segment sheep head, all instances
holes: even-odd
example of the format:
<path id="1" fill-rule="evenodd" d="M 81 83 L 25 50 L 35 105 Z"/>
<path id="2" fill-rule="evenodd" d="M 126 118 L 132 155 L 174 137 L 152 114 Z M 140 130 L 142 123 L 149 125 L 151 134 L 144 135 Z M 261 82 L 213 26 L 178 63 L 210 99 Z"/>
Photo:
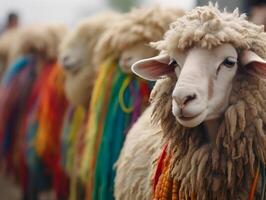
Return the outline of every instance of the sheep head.
<path id="1" fill-rule="evenodd" d="M 256 75 L 265 78 L 266 72 L 266 61 L 253 52 L 251 51 L 245 51 L 238 55 L 237 50 L 230 44 L 224 44 L 210 50 L 205 48 L 199 47 L 192 48 L 185 51 L 179 52 L 171 56 L 167 55 L 162 55 L 139 61 L 133 65 L 133 71 L 140 76 L 149 80 L 156 80 L 165 75 L 171 76 L 175 76 L 176 83 L 172 93 L 172 112 L 180 124 L 187 127 L 193 127 L 198 125 L 204 121 L 220 117 L 228 106 L 229 98 L 231 92 L 233 81 L 239 67 L 244 67 L 246 71 L 253 75 Z"/>
<path id="2" fill-rule="evenodd" d="M 66 27 L 62 24 L 43 24 L 41 25 L 32 25 L 28 27 L 22 28 L 17 36 L 14 40 L 14 44 L 12 45 L 12 49 L 10 50 L 10 54 L 9 61 L 11 62 L 23 55 L 28 54 L 33 54 L 44 60 L 56 60 L 58 53 L 58 47 L 62 37 L 63 37 L 66 32 Z"/>
<path id="3" fill-rule="evenodd" d="M 259 41 L 265 43 L 265 35 L 262 28 L 250 23 L 244 19 L 243 15 L 224 13 L 219 12 L 215 6 L 211 6 L 200 7 L 187 14 L 185 17 L 179 19 L 171 25 L 171 29 L 165 34 L 165 40 L 153 44 L 164 52 L 159 56 L 139 61 L 133 65 L 132 69 L 135 73 L 144 78 L 150 80 L 157 80 L 164 76 L 170 76 L 175 82 L 171 95 L 172 97 L 172 113 L 180 124 L 186 127 L 194 127 L 205 121 L 220 117 L 228 107 L 229 98 L 233 84 L 233 81 L 240 68 L 245 71 L 253 75 L 257 75 L 264 78 L 266 74 L 266 67 L 265 60 L 259 56 L 265 54 L 265 45 L 256 43 Z M 242 33 L 246 37 L 237 41 L 235 37 Z M 181 24 L 185 27 L 182 31 L 176 28 Z M 239 22 L 238 27 L 234 27 L 234 22 Z M 256 33 L 258 37 L 254 37 Z"/>
<path id="4" fill-rule="evenodd" d="M 120 14 L 109 12 L 105 13 L 102 13 L 95 16 L 87 19 L 83 21 L 75 28 L 73 32 L 69 33 L 64 39 L 60 47 L 60 51 L 59 60 L 63 68 L 64 72 L 66 76 L 65 85 L 65 89 L 66 95 L 69 101 L 74 105 L 81 105 L 88 106 L 90 98 L 90 94 L 93 86 L 96 70 L 97 72 L 98 63 L 93 61 L 94 51 L 96 45 L 99 39 L 104 32 L 110 27 L 112 23 L 120 18 Z"/>
<path id="5" fill-rule="evenodd" d="M 85 68 L 90 68 L 92 72 L 97 63 L 93 62 L 93 57 L 95 45 L 97 44 L 98 40 L 103 32 L 107 30 L 111 25 L 112 23 L 120 18 L 120 14 L 111 12 L 107 12 L 105 13 L 101 13 L 95 16 L 89 18 L 79 23 L 77 27 L 65 37 L 60 47 L 60 54 L 59 59 L 66 73 L 75 75 L 80 69 Z"/>
<path id="6" fill-rule="evenodd" d="M 182 10 L 177 9 L 163 8 L 157 6 L 146 9 L 142 8 L 134 9 L 130 12 L 124 15 L 122 19 L 113 24 L 112 28 L 105 32 L 97 45 L 96 50 L 95 58 L 99 63 L 108 57 L 111 57 L 118 60 L 121 68 L 124 72 L 128 73 L 132 73 L 130 68 L 133 63 L 139 59 L 141 59 L 156 55 L 159 52 L 149 46 L 149 42 L 155 41 L 161 38 L 166 30 L 168 29 L 170 23 L 174 21 L 178 17 L 182 16 L 184 14 Z"/>
<path id="7" fill-rule="evenodd" d="M 124 50 L 121 54 L 119 58 L 119 65 L 121 69 L 124 73 L 131 73 L 131 66 L 136 62 L 144 58 L 148 58 L 152 56 L 156 55 L 157 51 L 146 44 L 144 43 L 138 43 Z"/>

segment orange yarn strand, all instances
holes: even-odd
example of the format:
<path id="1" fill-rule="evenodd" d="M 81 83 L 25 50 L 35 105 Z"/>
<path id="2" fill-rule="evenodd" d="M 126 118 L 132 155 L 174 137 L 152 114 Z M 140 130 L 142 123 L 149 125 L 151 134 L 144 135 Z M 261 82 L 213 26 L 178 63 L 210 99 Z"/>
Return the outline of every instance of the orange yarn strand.
<path id="1" fill-rule="evenodd" d="M 254 200 L 255 192 L 258 182 L 259 176 L 259 163 L 258 166 L 254 179 L 254 180 L 252 184 L 251 190 L 249 194 L 249 200 Z"/>

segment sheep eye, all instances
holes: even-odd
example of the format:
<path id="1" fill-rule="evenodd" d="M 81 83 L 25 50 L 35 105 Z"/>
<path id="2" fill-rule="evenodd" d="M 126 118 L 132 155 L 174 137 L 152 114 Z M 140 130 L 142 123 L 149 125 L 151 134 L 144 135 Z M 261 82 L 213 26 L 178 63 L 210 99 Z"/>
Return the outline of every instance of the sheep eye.
<path id="1" fill-rule="evenodd" d="M 175 68 L 175 67 L 179 66 L 175 59 L 171 59 L 171 60 L 168 64 L 168 66 Z"/>
<path id="2" fill-rule="evenodd" d="M 235 58 L 231 57 L 227 57 L 223 62 L 222 64 L 228 68 L 233 68 L 237 62 L 237 60 Z"/>

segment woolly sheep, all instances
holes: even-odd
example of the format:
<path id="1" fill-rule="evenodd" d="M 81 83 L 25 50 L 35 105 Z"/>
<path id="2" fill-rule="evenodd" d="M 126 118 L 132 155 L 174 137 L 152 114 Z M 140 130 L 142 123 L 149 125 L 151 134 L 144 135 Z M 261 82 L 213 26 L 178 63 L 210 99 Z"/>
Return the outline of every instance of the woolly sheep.
<path id="1" fill-rule="evenodd" d="M 41 25 L 32 25 L 27 27 L 21 28 L 20 32 L 17 35 L 12 46 L 9 59 L 9 63 L 13 61 L 17 58 L 23 55 L 34 53 L 40 56 L 40 58 L 48 60 L 55 60 L 58 55 L 58 47 L 60 43 L 62 38 L 65 34 L 67 30 L 65 26 L 61 24 L 43 24 Z"/>
<path id="2" fill-rule="evenodd" d="M 123 186 L 119 184 L 122 183 L 128 187 L 124 190 L 129 194 L 134 186 L 135 174 L 139 169 L 137 163 L 151 163 L 156 161 L 152 151 L 148 160 L 146 155 L 142 161 L 137 161 L 151 149 L 162 149 L 162 145 L 167 145 L 167 155 L 164 161 L 167 170 L 159 176 L 159 182 L 153 182 L 154 188 L 153 198 L 208 199 L 232 199 L 263 198 L 265 183 L 262 179 L 258 181 L 258 175 L 262 175 L 266 164 L 266 138 L 265 134 L 266 112 L 266 84 L 265 80 L 266 70 L 266 34 L 263 26 L 258 26 L 247 21 L 245 15 L 239 15 L 237 8 L 233 13 L 220 12 L 217 7 L 211 4 L 208 6 L 198 7 L 186 13 L 184 17 L 177 19 L 166 33 L 164 39 L 152 44 L 163 53 L 159 56 L 139 61 L 131 67 L 134 72 L 144 78 L 151 80 L 158 80 L 154 89 L 152 97 L 153 110 L 150 114 L 154 123 L 160 126 L 162 143 L 155 142 L 152 147 L 142 148 L 130 158 L 126 160 L 127 150 L 136 151 L 140 145 L 145 146 L 147 140 L 142 141 L 141 137 L 136 141 L 130 141 L 132 136 L 128 135 L 123 151 L 118 161 L 116 183 L 116 196 Z M 141 174 L 147 174 L 140 183 L 149 182 L 150 191 L 143 193 L 137 191 L 128 199 L 136 199 L 134 195 L 143 194 L 139 199 L 151 198 L 152 184 L 152 178 L 149 174 L 157 175 L 153 167 L 142 169 Z M 145 125 L 141 131 L 142 122 L 138 120 L 139 126 L 138 130 L 152 139 L 155 132 L 151 126 Z M 131 170 L 124 176 L 122 164 L 127 166 Z M 132 128 L 131 135 L 136 134 Z M 130 181 L 125 178 L 134 177 Z M 258 169 L 258 164 L 262 166 Z M 137 186 L 141 188 L 146 186 Z M 121 199 L 119 195 L 117 199 Z"/>
<path id="3" fill-rule="evenodd" d="M 159 52 L 149 46 L 149 42 L 156 41 L 160 39 L 165 31 L 169 28 L 169 24 L 178 17 L 182 16 L 185 13 L 181 10 L 176 8 L 171 9 L 167 8 L 162 8 L 155 6 L 156 7 L 134 9 L 123 17 L 124 18 L 120 20 L 113 24 L 112 28 L 105 32 L 101 38 L 96 48 L 95 58 L 94 58 L 96 62 L 100 62 L 106 58 L 110 56 L 114 59 L 117 59 L 122 70 L 127 73 L 131 73 L 131 65 L 140 59 L 156 55 Z"/>
<path id="4" fill-rule="evenodd" d="M 117 159 L 122 144 L 124 140 L 124 134 L 131 125 L 139 116 L 143 108 L 147 106 L 147 98 L 144 97 L 149 94 L 150 88 L 147 82 L 142 82 L 137 77 L 123 73 L 114 63 L 121 67 L 124 72 L 130 72 L 129 66 L 137 60 L 157 55 L 158 51 L 153 49 L 148 45 L 150 41 L 155 41 L 162 38 L 164 32 L 169 28 L 169 24 L 182 15 L 182 11 L 178 9 L 172 9 L 153 7 L 148 9 L 142 8 L 133 10 L 129 13 L 124 15 L 122 19 L 105 32 L 97 45 L 94 57 L 97 62 L 109 61 L 112 65 L 108 64 L 110 68 L 115 70 L 113 81 L 108 73 L 103 80 L 110 79 L 112 84 L 112 96 L 118 93 L 117 89 L 122 89 L 126 80 L 130 80 L 129 84 L 126 89 L 128 90 L 127 95 L 128 102 L 134 101 L 139 103 L 135 103 L 131 106 L 133 111 L 127 111 L 121 110 L 122 106 L 119 98 L 113 97 L 109 99 L 105 98 L 107 101 L 100 105 L 103 107 L 103 112 L 106 112 L 104 107 L 107 105 L 118 105 L 117 112 L 113 111 L 108 113 L 108 117 L 105 118 L 106 122 L 110 120 L 112 116 L 116 116 L 111 119 L 115 123 L 120 122 L 115 126 L 104 126 L 101 134 L 96 133 L 102 140 L 98 150 L 93 138 L 94 132 L 93 127 L 89 135 L 88 141 L 86 148 L 88 153 L 84 156 L 88 163 L 92 163 L 90 169 L 84 164 L 83 171 L 89 171 L 88 176 L 90 177 L 89 186 L 93 191 L 88 190 L 89 195 L 93 194 L 95 198 L 108 198 L 112 198 L 113 179 L 115 172 L 112 168 L 114 163 Z M 115 129 L 119 129 L 117 133 L 116 141 L 110 138 L 111 134 Z M 139 85 L 146 87 L 145 93 L 141 91 Z M 94 124 L 94 118 L 90 117 L 89 125 Z M 98 89 L 103 76 L 99 75 L 97 81 L 99 80 Z M 90 112 L 94 115 L 93 109 L 101 106 L 92 106 Z M 90 172 L 94 172 L 94 166 L 96 166 L 94 175 L 91 177 Z M 112 147 L 114 150 L 110 152 L 105 151 Z M 97 157 L 97 159 L 93 159 L 92 151 Z M 100 127 L 103 121 L 99 117 Z M 112 178 L 106 179 L 105 174 Z M 106 160 L 105 164 L 100 161 Z M 122 85 L 120 80 L 124 80 Z M 101 84 L 103 89 L 105 84 Z M 134 94 L 139 94 L 137 98 Z M 119 79 L 116 78 L 119 73 Z M 130 120 L 121 120 L 126 118 Z M 95 120 L 98 124 L 98 119 Z M 93 188 L 91 183 L 94 183 Z"/>
<path id="5" fill-rule="evenodd" d="M 66 76 L 65 85 L 65 89 L 66 95 L 70 102 L 74 105 L 79 105 L 88 106 L 90 97 L 90 92 L 92 89 L 97 70 L 98 64 L 97 62 L 93 62 L 94 50 L 96 45 L 98 41 L 101 36 L 107 29 L 112 27 L 112 23 L 120 18 L 120 14 L 116 13 L 109 12 L 105 13 L 102 13 L 89 18 L 79 23 L 77 27 L 70 33 L 66 36 L 62 43 L 60 47 L 60 61 L 63 67 Z"/>

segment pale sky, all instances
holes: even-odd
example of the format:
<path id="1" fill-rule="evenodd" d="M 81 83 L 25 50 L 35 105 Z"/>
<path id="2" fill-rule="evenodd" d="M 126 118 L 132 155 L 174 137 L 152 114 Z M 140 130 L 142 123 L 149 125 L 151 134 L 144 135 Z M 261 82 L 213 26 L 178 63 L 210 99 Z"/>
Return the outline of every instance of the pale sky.
<path id="1" fill-rule="evenodd" d="M 16 10 L 20 15 L 22 25 L 23 24 L 43 23 L 48 22 L 60 22 L 65 23 L 71 26 L 75 24 L 78 20 L 88 15 L 92 15 L 94 13 L 108 9 L 109 9 L 106 4 L 106 0 L 0 0 L 0 24 L 3 24 L 7 13 L 11 10 Z M 159 4 L 171 6 L 173 5 L 181 8 L 186 9 L 192 8 L 195 4 L 195 0 L 143 0 L 145 6 L 146 5 Z"/>

